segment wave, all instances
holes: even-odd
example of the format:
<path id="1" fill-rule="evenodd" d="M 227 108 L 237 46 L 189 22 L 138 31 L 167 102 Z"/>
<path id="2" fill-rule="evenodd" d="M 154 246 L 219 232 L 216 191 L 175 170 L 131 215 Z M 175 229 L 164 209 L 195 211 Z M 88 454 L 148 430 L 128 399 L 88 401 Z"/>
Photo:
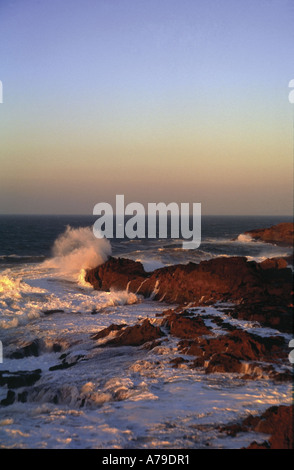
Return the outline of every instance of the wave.
<path id="1" fill-rule="evenodd" d="M 252 243 L 250 242 L 254 241 L 252 237 L 248 234 L 245 234 L 243 233 L 239 235 L 236 240 L 237 241 L 241 243 Z"/>
<path id="2" fill-rule="evenodd" d="M 107 292 L 100 293 L 99 298 L 99 302 L 95 303 L 92 309 L 92 313 L 96 313 L 100 312 L 109 307 L 113 307 L 127 305 L 131 305 L 139 303 L 142 301 L 142 297 L 135 294 L 131 292 L 123 291 L 113 291 Z"/>
<path id="3" fill-rule="evenodd" d="M 131 292 L 123 291 L 100 292 L 93 290 L 92 285 L 85 286 L 81 289 L 76 283 L 66 283 L 62 280 L 58 280 L 53 278 L 43 279 L 25 280 L 19 277 L 15 277 L 11 274 L 0 276 L 0 331 L 22 326 L 33 320 L 45 315 L 49 311 L 58 311 L 64 313 L 101 313 L 105 310 L 112 307 L 136 304 L 142 302 L 142 297 Z M 85 287 L 89 287 L 88 291 Z"/>
<path id="4" fill-rule="evenodd" d="M 91 228 L 87 227 L 72 228 L 71 226 L 67 226 L 66 231 L 56 239 L 53 246 L 53 256 L 51 259 L 44 261 L 43 267 L 55 269 L 61 275 L 68 276 L 76 280 L 81 277 L 81 271 L 87 269 L 93 268 L 105 262 L 112 253 L 110 242 L 106 239 L 98 239 L 95 237 Z"/>

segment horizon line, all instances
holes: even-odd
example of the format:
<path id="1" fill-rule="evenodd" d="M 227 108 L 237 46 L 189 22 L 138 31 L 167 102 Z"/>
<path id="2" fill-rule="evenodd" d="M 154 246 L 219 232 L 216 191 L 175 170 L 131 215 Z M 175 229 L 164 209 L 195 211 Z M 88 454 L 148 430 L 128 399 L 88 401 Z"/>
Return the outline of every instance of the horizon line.
<path id="1" fill-rule="evenodd" d="M 41 217 L 44 216 L 44 217 L 48 216 L 53 217 L 53 216 L 58 217 L 96 217 L 98 216 L 93 214 L 73 213 L 64 213 L 60 214 L 56 213 L 45 213 L 47 214 L 41 213 L 0 213 L 0 217 L 7 216 L 31 216 L 35 217 L 37 216 Z M 200 216 L 219 217 L 293 217 L 294 219 L 294 214 L 216 214 L 212 214 L 203 214 Z M 114 213 L 113 216 L 120 216 L 126 214 L 118 214 Z M 148 213 L 144 216 L 148 217 Z M 192 215 L 192 213 L 188 215 Z M 167 215 L 170 216 L 170 214 Z"/>

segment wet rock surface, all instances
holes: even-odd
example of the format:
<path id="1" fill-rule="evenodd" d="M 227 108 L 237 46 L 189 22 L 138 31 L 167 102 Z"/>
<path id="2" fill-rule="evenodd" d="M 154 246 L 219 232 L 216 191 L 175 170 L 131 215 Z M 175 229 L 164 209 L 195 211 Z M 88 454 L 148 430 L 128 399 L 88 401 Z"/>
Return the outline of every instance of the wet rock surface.
<path id="1" fill-rule="evenodd" d="M 294 224 L 289 222 L 290 223 L 282 223 L 263 229 L 258 229 L 244 232 L 249 235 L 253 238 L 253 239 L 282 246 L 293 246 L 293 230 Z"/>
<path id="2" fill-rule="evenodd" d="M 268 408 L 261 416 L 254 416 L 250 415 L 240 423 L 229 425 L 220 429 L 224 432 L 233 437 L 243 432 L 254 432 L 269 435 L 269 437 L 263 441 L 259 442 L 254 441 L 246 448 L 251 449 L 294 449 L 294 437 L 293 414 L 294 409 L 293 405 L 289 406 L 285 406 L 281 405 Z"/>
<path id="3" fill-rule="evenodd" d="M 147 318 L 141 323 L 139 323 L 133 326 L 129 326 L 122 328 L 121 325 L 113 325 L 109 328 L 103 330 L 92 337 L 94 339 L 99 339 L 109 335 L 110 332 L 114 331 L 118 332 L 116 336 L 99 345 L 99 347 L 130 346 L 140 346 L 144 344 L 155 340 L 161 338 L 164 334 L 161 329 L 157 326 L 153 326 Z"/>
<path id="4" fill-rule="evenodd" d="M 232 309 L 228 309 L 228 313 L 234 318 L 242 320 L 255 321 L 259 322 L 263 326 L 273 328 L 286 333 L 293 334 L 293 308 L 289 306 L 290 307 L 285 307 L 277 305 L 265 305 L 262 303 L 254 303 L 252 304 L 242 304 L 234 306 Z"/>
<path id="5" fill-rule="evenodd" d="M 240 373 L 244 379 L 253 379 L 259 377 L 269 377 L 274 380 L 291 380 L 292 375 L 290 370 L 279 369 L 275 367 L 287 364 L 288 358 L 288 345 L 283 336 L 275 335 L 266 337 L 251 333 L 236 327 L 228 328 L 228 324 L 218 317 L 213 317 L 202 313 L 193 315 L 191 311 L 185 310 L 181 313 L 168 311 L 166 315 L 162 320 L 162 325 L 169 329 L 169 333 L 179 338 L 178 349 L 180 353 L 190 356 L 196 356 L 191 362 L 189 367 L 196 368 L 203 367 L 206 374 L 215 373 Z M 216 330 L 218 334 L 210 327 L 205 326 L 203 317 L 207 319 L 210 317 L 221 330 Z M 189 313 L 190 317 L 186 317 Z"/>
<path id="6" fill-rule="evenodd" d="M 32 371 L 26 371 L 12 372 L 5 370 L 0 372 L 0 386 L 6 385 L 8 388 L 13 389 L 32 385 L 36 383 L 41 377 L 41 369 L 37 369 Z"/>
<path id="7" fill-rule="evenodd" d="M 108 291 L 112 289 L 125 289 L 138 294 L 167 302 L 180 304 L 186 302 L 192 302 L 200 304 L 211 304 L 218 301 L 230 301 L 246 303 L 262 303 L 269 305 L 289 306 L 292 302 L 292 270 L 282 265 L 260 264 L 242 257 L 234 257 L 228 258 L 220 257 L 196 264 L 192 263 L 175 265 L 158 269 L 150 273 L 146 273 L 141 263 L 121 258 L 111 258 L 101 266 L 87 271 L 85 278 L 95 289 Z"/>

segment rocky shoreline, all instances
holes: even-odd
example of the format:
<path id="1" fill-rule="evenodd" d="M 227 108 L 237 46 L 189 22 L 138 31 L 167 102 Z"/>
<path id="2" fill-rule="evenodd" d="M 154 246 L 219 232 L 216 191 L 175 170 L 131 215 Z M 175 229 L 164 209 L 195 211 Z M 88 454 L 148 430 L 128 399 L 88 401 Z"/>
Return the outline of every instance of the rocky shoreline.
<path id="1" fill-rule="evenodd" d="M 265 261 L 261 263 L 249 261 L 244 257 L 221 257 L 212 259 L 208 261 L 203 261 L 198 264 L 193 263 L 173 265 L 157 269 L 150 273 L 145 271 L 143 265 L 139 262 L 128 259 L 110 257 L 105 263 L 86 272 L 85 281 L 89 283 L 97 290 L 107 291 L 112 290 L 127 290 L 147 298 L 172 303 L 182 304 L 192 302 L 196 305 L 212 304 L 218 301 L 225 302 L 231 301 L 235 303 L 262 303 L 270 305 L 288 306 L 292 304 L 292 270 L 287 268 L 287 264 L 282 258 L 278 261 L 273 262 Z"/>
<path id="2" fill-rule="evenodd" d="M 91 338 L 98 343 L 96 347 L 111 347 L 129 345 L 151 349 L 168 340 L 169 335 L 178 339 L 177 353 L 171 362 L 173 367 L 197 368 L 206 374 L 221 373 L 238 373 L 243 380 L 267 379 L 280 382 L 293 380 L 293 370 L 288 361 L 289 350 L 287 337 L 293 334 L 293 272 L 288 266 L 288 260 L 281 258 L 268 259 L 260 263 L 249 261 L 243 257 L 221 257 L 202 262 L 198 264 L 175 265 L 157 269 L 150 273 L 145 271 L 141 263 L 128 259 L 111 257 L 105 264 L 87 271 L 85 280 L 98 290 L 127 290 L 143 297 L 178 305 L 163 312 L 160 323 L 155 326 L 146 319 L 132 327 L 119 325 L 112 325 Z M 249 432 L 259 432 L 272 435 L 261 443 L 254 442 L 248 448 L 274 449 L 279 448 L 293 448 L 293 419 L 293 407 L 281 406 L 268 409 L 260 418 L 251 416 L 242 423 L 223 429 L 226 433 Z M 252 237 L 289 246 L 292 227 L 291 231 L 288 224 L 280 224 L 277 229 L 260 231 L 248 232 Z M 234 320 L 253 323 L 256 327 L 256 332 L 250 332 L 235 324 Z M 273 333 L 261 334 L 262 327 L 272 329 Z M 227 321 L 220 314 L 223 310 L 226 314 Z M 213 309 L 218 304 L 217 314 Z"/>
<path id="3" fill-rule="evenodd" d="M 245 235 L 248 235 L 255 240 L 278 245 L 283 246 L 293 247 L 293 238 L 294 234 L 293 227 L 293 223 L 281 223 L 268 228 L 262 229 L 258 229 L 245 232 Z"/>
<path id="4" fill-rule="evenodd" d="M 86 272 L 84 279 L 99 291 L 126 291 L 144 306 L 143 298 L 160 302 L 157 312 L 150 318 L 144 309 L 144 315 L 124 321 L 119 319 L 110 324 L 106 321 L 100 329 L 95 322 L 92 331 L 85 330 L 87 347 L 72 347 L 76 340 L 76 330 L 73 344 L 66 338 L 37 337 L 31 341 L 24 342 L 7 354 L 7 359 L 18 360 L 54 353 L 54 361 L 44 369 L 2 370 L 0 374 L 0 386 L 7 390 L 6 396 L 1 396 L 0 407 L 8 407 L 15 403 L 29 403 L 39 396 L 48 395 L 48 401 L 57 404 L 63 395 L 62 387 L 50 390 L 45 379 L 55 373 L 65 374 L 77 369 L 81 371 L 87 362 L 100 355 L 120 357 L 124 350 L 132 350 L 141 357 L 154 354 L 154 367 L 161 362 L 155 355 L 160 351 L 169 349 L 166 365 L 170 374 L 191 372 L 194 381 L 194 374 L 208 380 L 223 376 L 236 379 L 247 386 L 259 382 L 287 388 L 293 380 L 293 368 L 289 361 L 289 341 L 293 335 L 293 272 L 284 258 L 268 259 L 260 263 L 249 261 L 244 257 L 234 256 L 214 258 L 197 264 L 193 263 L 173 265 L 147 272 L 141 263 L 130 259 L 109 257 L 106 262 Z M 213 428 L 220 436 L 235 437 L 243 433 L 251 435 L 245 442 L 248 449 L 293 449 L 293 406 L 284 405 L 272 406 L 258 416 L 253 413 L 222 426 L 215 424 Z M 87 394 L 82 386 L 81 392 L 75 391 L 76 405 L 82 407 L 94 397 L 91 391 Z M 50 322 L 56 317 L 65 315 L 64 309 L 42 309 L 43 318 Z M 103 316 L 103 310 L 89 310 L 88 315 L 94 322 Z M 113 392 L 113 400 L 123 399 L 127 391 Z M 138 364 L 129 367 L 136 369 Z M 71 386 L 66 384 L 65 391 Z"/>

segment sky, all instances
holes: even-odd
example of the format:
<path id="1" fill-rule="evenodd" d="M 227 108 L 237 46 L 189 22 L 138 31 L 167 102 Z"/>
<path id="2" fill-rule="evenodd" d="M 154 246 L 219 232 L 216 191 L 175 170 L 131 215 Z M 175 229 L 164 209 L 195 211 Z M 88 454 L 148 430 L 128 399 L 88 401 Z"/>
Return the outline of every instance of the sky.
<path id="1" fill-rule="evenodd" d="M 201 203 L 203 214 L 232 215 L 288 215 L 293 213 L 293 137 L 294 105 L 289 102 L 289 83 L 294 77 L 294 0 L 136 0 L 0 0 L 0 77 L 3 87 L 3 101 L 0 105 L 0 214 L 92 214 L 95 203 L 106 202 L 112 204 L 115 211 L 115 196 L 123 193 L 126 202 Z"/>

